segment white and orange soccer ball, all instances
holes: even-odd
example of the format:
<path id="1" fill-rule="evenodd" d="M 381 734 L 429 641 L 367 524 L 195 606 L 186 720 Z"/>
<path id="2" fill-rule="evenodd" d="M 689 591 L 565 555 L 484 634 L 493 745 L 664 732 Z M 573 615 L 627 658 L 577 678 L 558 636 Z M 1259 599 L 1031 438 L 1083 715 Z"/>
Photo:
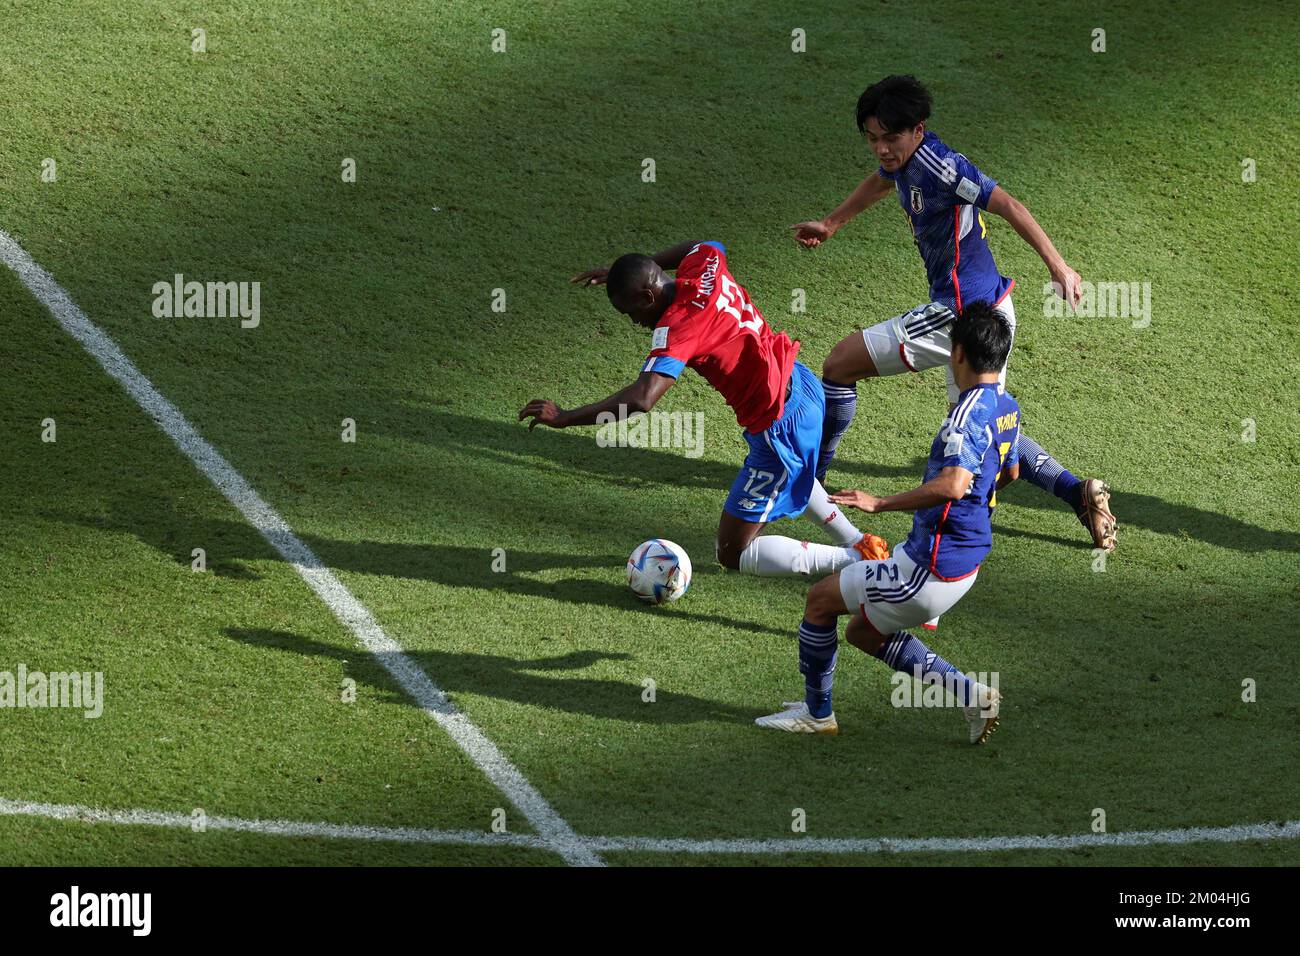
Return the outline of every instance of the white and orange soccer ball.
<path id="1" fill-rule="evenodd" d="M 627 562 L 628 584 L 635 595 L 645 603 L 660 604 L 677 600 L 685 594 L 689 586 L 692 574 L 691 560 L 683 548 L 666 539 L 651 539 L 639 545 L 632 553 Z"/>

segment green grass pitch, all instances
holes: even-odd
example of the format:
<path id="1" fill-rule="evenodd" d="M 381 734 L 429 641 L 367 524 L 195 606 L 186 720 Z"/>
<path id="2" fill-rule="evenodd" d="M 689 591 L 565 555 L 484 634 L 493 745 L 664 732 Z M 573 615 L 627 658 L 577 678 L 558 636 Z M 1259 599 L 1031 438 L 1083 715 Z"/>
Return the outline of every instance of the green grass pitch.
<path id="1" fill-rule="evenodd" d="M 1300 204 L 1300 135 L 1284 115 L 1300 97 L 1300 25 L 1281 3 L 639 3 L 630 2 L 130 3 L 5 2 L 0 37 L 2 228 L 22 244 L 274 507 L 580 835 L 780 840 L 802 809 L 809 837 L 979 837 L 1087 834 L 1100 807 L 1111 833 L 1300 819 L 1297 462 L 1295 214 Z M 872 166 L 851 117 L 860 90 L 887 72 L 916 72 L 936 95 L 931 127 L 1027 204 L 1085 280 L 1150 283 L 1153 321 L 1041 315 L 1042 264 L 1000 219 L 987 217 L 1000 270 L 1016 279 L 1019 331 L 1009 377 L 1032 435 L 1073 470 L 1113 484 L 1121 545 L 1100 573 L 1076 518 L 1035 488 L 1015 485 L 1000 497 L 993 556 L 931 643 L 965 670 L 998 670 L 1008 704 L 991 745 L 972 749 L 954 712 L 892 709 L 888 671 L 845 645 L 836 682 L 837 739 L 804 739 L 756 730 L 751 721 L 800 689 L 794 637 L 809 582 L 726 574 L 712 562 L 716 518 L 745 446 L 724 402 L 690 372 L 659 408 L 705 413 L 704 451 L 599 448 L 591 430 L 527 432 L 514 413 L 534 396 L 571 406 L 603 397 L 636 376 L 649 337 L 568 276 L 630 250 L 652 251 L 685 239 L 719 239 L 768 322 L 796 336 L 813 371 L 841 336 L 926 301 L 924 270 L 892 198 L 813 252 L 794 245 L 786 225 L 830 211 Z M 331 823 L 489 832 L 500 808 L 510 833 L 533 833 L 525 819 L 7 268 L 0 270 L 0 602 L 0 669 L 103 671 L 104 714 L 0 708 L 1 800 Z M 0 864 L 557 864 L 555 853 L 516 845 L 441 846 L 208 832 L 0 815 Z M 887 494 L 913 487 L 945 405 L 941 372 L 865 382 L 831 482 Z M 1300 864 L 1297 840 L 971 854 L 775 856 L 608 853 L 609 864 Z M 261 282 L 261 320 L 153 317 L 151 286 L 179 273 L 188 279 Z M 691 593 L 662 610 L 638 606 L 622 580 L 626 553 L 653 535 L 674 539 L 695 558 Z M 860 523 L 896 542 L 911 519 L 895 513 Z M 191 571 L 192 549 L 206 550 L 208 571 Z"/>

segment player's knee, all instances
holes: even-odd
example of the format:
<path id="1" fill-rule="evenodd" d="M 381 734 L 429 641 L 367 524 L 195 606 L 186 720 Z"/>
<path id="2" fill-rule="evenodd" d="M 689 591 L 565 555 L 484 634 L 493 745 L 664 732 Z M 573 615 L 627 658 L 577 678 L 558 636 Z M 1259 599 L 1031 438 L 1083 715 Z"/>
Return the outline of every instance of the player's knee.
<path id="1" fill-rule="evenodd" d="M 843 601 L 839 589 L 839 575 L 835 574 L 820 580 L 809 590 L 806 601 L 805 616 L 807 620 L 825 623 L 834 620 L 843 610 Z"/>
<path id="2" fill-rule="evenodd" d="M 823 363 L 823 378 L 842 384 L 852 384 L 860 379 L 874 374 L 874 366 L 859 335 L 855 334 L 845 338 L 833 347 Z"/>
<path id="3" fill-rule="evenodd" d="M 715 556 L 718 563 L 725 568 L 731 570 L 740 570 L 740 556 L 743 548 L 739 547 L 733 542 L 718 539 L 715 544 Z"/>
<path id="4" fill-rule="evenodd" d="M 823 363 L 822 372 L 822 378 L 843 384 L 850 384 L 846 379 L 847 371 L 847 366 L 842 355 L 837 354 L 841 347 L 837 345 L 827 356 Z"/>
<path id="5" fill-rule="evenodd" d="M 884 642 L 885 636 L 877 630 L 861 615 L 855 615 L 849 623 L 845 630 L 845 638 L 849 643 L 868 654 L 874 654 Z"/>

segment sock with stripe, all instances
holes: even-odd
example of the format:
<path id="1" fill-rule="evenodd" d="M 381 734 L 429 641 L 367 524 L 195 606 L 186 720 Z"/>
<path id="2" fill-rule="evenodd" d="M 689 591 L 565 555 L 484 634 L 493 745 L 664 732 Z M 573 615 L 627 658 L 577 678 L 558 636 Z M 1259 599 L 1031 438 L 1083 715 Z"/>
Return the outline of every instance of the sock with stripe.
<path id="1" fill-rule="evenodd" d="M 823 431 L 816 477 L 818 481 L 824 484 L 828 468 L 835 455 L 842 436 L 849 427 L 855 415 L 857 402 L 856 383 L 844 384 L 823 378 L 822 385 L 826 400 L 826 409 L 823 424 Z"/>
<path id="2" fill-rule="evenodd" d="M 1033 484 L 1063 500 L 1078 512 L 1082 505 L 1081 496 L 1082 482 L 1042 448 L 1036 441 L 1021 433 L 1019 440 L 1019 450 L 1021 474 Z"/>
<path id="3" fill-rule="evenodd" d="M 924 643 L 909 632 L 899 631 L 889 636 L 878 650 L 871 654 L 897 671 L 920 677 L 923 682 L 943 683 L 956 698 L 958 704 L 965 706 L 980 699 L 976 696 L 980 686 L 969 679 L 954 666 L 931 651 Z"/>
<path id="4" fill-rule="evenodd" d="M 858 542 L 862 537 L 862 533 L 835 503 L 830 502 L 820 481 L 815 481 L 805 514 L 810 520 L 816 520 L 841 545 L 850 546 Z"/>
<path id="5" fill-rule="evenodd" d="M 851 547 L 843 547 L 802 541 L 779 535 L 760 535 L 740 554 L 739 569 L 743 573 L 765 576 L 804 574 L 828 574 L 861 560 L 861 555 Z"/>
<path id="6" fill-rule="evenodd" d="M 805 619 L 801 624 L 798 632 L 800 672 L 805 675 L 805 700 L 812 717 L 825 718 L 832 713 L 831 701 L 833 678 L 837 659 L 838 625 L 835 621 L 830 626 L 816 625 Z"/>

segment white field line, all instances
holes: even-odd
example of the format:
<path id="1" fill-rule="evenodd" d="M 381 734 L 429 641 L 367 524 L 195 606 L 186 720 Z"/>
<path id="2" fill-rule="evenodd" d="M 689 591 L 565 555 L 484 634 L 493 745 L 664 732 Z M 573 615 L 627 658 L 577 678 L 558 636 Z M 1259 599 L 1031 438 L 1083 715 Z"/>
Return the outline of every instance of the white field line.
<path id="1" fill-rule="evenodd" d="M 593 853 L 628 852 L 755 855 L 807 854 L 938 853 L 988 853 L 1018 850 L 1066 850 L 1091 847 L 1161 846 L 1300 838 L 1300 820 L 1287 822 L 1215 827 L 1046 836 L 1035 835 L 970 838 L 835 838 L 727 839 L 705 840 L 628 837 L 577 837 L 577 841 Z M 519 848 L 554 850 L 553 842 L 538 836 L 463 830 L 436 830 L 400 827 L 366 826 L 209 816 L 205 820 L 205 832 L 242 832 L 273 836 L 413 844 Z M 22 816 L 96 824 L 142 825 L 191 831 L 194 822 L 188 813 L 139 810 L 109 810 L 73 805 L 35 803 L 0 798 L 0 816 Z"/>
<path id="2" fill-rule="evenodd" d="M 444 729 L 452 739 L 520 811 L 543 838 L 571 865 L 601 865 L 600 859 L 578 839 L 571 827 L 475 724 L 471 722 L 381 628 L 369 612 L 219 452 L 215 450 L 133 364 L 110 337 L 90 321 L 62 286 L 29 256 L 7 232 L 0 230 L 0 261 L 12 269 L 37 300 L 49 310 L 62 327 L 88 351 L 298 573 L 341 622 L 351 630 L 364 648 L 374 655 L 418 705 Z"/>
<path id="3" fill-rule="evenodd" d="M 409 844 L 518 847 L 554 851 L 553 843 L 540 836 L 467 830 L 437 830 L 413 828 L 249 819 L 220 816 L 204 816 L 202 832 L 240 832 L 274 836 L 387 842 Z M 27 816 L 46 819 L 94 824 L 115 824 L 193 830 L 195 822 L 189 813 L 142 810 L 109 810 L 73 805 L 35 803 L 0 798 L 0 816 Z"/>

